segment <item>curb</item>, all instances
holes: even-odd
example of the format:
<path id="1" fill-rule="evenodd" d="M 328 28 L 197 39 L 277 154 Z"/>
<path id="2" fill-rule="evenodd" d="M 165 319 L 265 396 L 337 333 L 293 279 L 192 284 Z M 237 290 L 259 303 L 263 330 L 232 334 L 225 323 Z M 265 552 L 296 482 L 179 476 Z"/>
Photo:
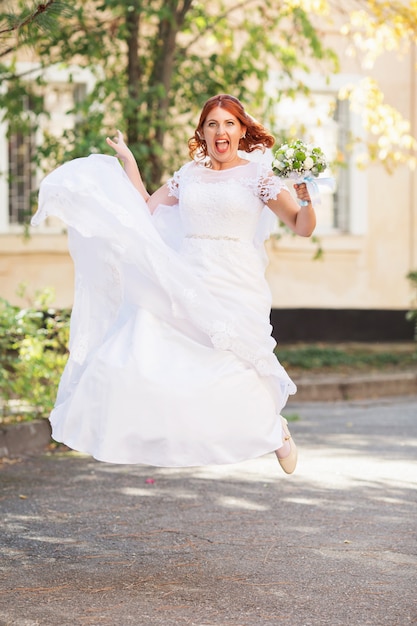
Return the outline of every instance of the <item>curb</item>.
<path id="1" fill-rule="evenodd" d="M 417 395 L 417 372 L 404 372 L 366 376 L 351 376 L 346 378 L 325 376 L 305 377 L 295 381 L 297 385 L 297 393 L 289 398 L 288 405 L 297 403 L 310 402 L 330 402 L 384 398 Z M 43 452 L 51 440 L 51 426 L 47 418 L 28 422 L 0 426 L 0 458 L 11 458 Z"/>
<path id="2" fill-rule="evenodd" d="M 338 377 L 305 377 L 296 381 L 297 387 L 297 393 L 293 397 L 295 402 L 328 402 L 369 399 L 404 396 L 417 395 L 417 372 L 404 371 L 404 372 L 363 376 L 353 376 L 344 378 Z"/>
<path id="3" fill-rule="evenodd" d="M 43 451 L 49 443 L 51 438 L 51 429 L 49 420 L 44 419 L 20 423 L 0 426 L 0 458 L 9 457 L 10 458 L 38 453 Z"/>

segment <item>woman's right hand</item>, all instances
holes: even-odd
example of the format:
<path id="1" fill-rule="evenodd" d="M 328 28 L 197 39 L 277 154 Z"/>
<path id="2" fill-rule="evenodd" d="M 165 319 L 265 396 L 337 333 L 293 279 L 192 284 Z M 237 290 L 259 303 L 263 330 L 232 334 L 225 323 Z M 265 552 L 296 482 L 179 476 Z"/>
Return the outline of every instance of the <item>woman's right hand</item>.
<path id="1" fill-rule="evenodd" d="M 134 157 L 131 151 L 128 147 L 123 138 L 123 136 L 120 130 L 117 130 L 117 135 L 113 140 L 107 136 L 106 140 L 107 144 L 116 152 L 115 156 L 121 160 L 125 164 L 129 161 L 133 159 L 134 161 Z"/>
<path id="2" fill-rule="evenodd" d="M 121 131 L 117 129 L 117 135 L 114 140 L 107 137 L 106 140 L 107 144 L 116 152 L 116 157 L 122 162 L 125 172 L 132 183 L 142 196 L 146 203 L 150 197 L 143 183 L 134 155 L 128 147 L 123 138 Z"/>

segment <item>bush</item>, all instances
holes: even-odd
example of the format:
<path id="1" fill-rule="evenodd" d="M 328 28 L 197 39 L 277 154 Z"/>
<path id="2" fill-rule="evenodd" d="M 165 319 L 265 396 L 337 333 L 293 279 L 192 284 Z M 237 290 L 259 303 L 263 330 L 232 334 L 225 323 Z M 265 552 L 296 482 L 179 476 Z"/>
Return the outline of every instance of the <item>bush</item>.
<path id="1" fill-rule="evenodd" d="M 4 299 L 0 298 L 0 398 L 2 398 L 4 419 L 10 419 L 12 415 L 14 420 L 28 419 L 47 416 L 53 407 L 59 381 L 68 357 L 67 347 L 69 336 L 69 311 L 57 311 L 49 306 L 53 298 L 53 292 L 46 290 L 35 295 L 35 301 L 24 309 L 14 306 Z"/>

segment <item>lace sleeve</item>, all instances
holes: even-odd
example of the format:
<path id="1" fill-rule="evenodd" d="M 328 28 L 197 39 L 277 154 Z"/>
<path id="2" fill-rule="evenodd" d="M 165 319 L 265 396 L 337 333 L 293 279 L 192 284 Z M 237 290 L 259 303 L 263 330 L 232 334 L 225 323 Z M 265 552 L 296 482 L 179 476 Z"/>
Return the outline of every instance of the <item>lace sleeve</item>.
<path id="1" fill-rule="evenodd" d="M 179 191 L 180 173 L 180 169 L 173 174 L 173 175 L 166 183 L 168 188 L 169 194 L 169 196 L 174 196 L 177 200 L 179 197 Z"/>
<path id="2" fill-rule="evenodd" d="M 265 204 L 271 200 L 276 199 L 278 195 L 283 189 L 289 192 L 288 188 L 284 182 L 277 176 L 272 173 L 268 167 L 262 166 L 257 183 L 257 188 L 258 196 L 262 199 Z"/>
<path id="3" fill-rule="evenodd" d="M 175 197 L 178 201 L 180 192 L 181 181 L 190 168 L 195 163 L 192 161 L 183 165 L 180 169 L 176 171 L 170 179 L 168 179 L 167 184 L 169 195 Z"/>

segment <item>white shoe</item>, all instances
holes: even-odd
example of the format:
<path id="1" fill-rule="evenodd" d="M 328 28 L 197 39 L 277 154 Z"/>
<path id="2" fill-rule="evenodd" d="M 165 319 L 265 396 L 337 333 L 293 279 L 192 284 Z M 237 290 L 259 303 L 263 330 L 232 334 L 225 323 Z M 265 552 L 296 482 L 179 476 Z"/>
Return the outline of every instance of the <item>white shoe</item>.
<path id="1" fill-rule="evenodd" d="M 286 419 L 281 416 L 283 432 L 284 432 L 284 442 L 289 440 L 290 447 L 290 451 L 288 455 L 281 459 L 278 454 L 278 450 L 276 451 L 276 455 L 281 466 L 285 473 L 292 474 L 296 468 L 298 455 L 296 446 L 288 428 L 288 423 Z"/>

